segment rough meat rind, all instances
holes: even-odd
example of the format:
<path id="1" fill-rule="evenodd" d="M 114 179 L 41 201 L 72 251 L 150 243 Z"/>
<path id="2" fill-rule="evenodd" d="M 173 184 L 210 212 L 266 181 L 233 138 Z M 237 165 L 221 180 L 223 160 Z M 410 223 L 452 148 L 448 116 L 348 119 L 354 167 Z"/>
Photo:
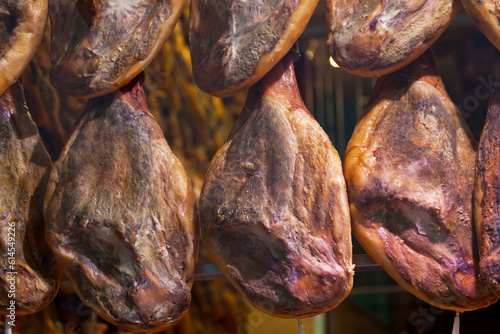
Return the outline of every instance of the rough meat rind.
<path id="1" fill-rule="evenodd" d="M 349 215 L 346 189 L 339 157 L 327 136 L 306 109 L 300 97 L 293 73 L 293 66 L 289 59 L 280 63 L 258 84 L 250 89 L 246 104 L 227 142 L 216 154 L 207 172 L 200 199 L 200 208 L 202 235 L 207 246 L 219 268 L 231 282 L 255 306 L 265 312 L 279 317 L 304 317 L 322 313 L 336 306 L 347 296 L 352 287 L 353 273 Z"/>
<path id="2" fill-rule="evenodd" d="M 479 266 L 481 275 L 500 295 L 500 259 L 499 255 L 500 243 L 499 205 L 500 183 L 500 170 L 499 166 L 500 156 L 500 131 L 499 117 L 500 115 L 500 91 L 498 87 L 491 97 L 485 124 L 481 135 L 477 157 L 476 176 L 475 182 L 474 197 L 475 221 L 478 238 L 480 259 Z"/>
<path id="3" fill-rule="evenodd" d="M 11 307 L 11 300 L 15 301 L 14 312 L 17 316 L 34 313 L 48 305 L 57 293 L 61 276 L 61 272 L 44 238 L 43 199 L 52 166 L 52 162 L 42 142 L 36 126 L 27 109 L 22 86 L 17 82 L 7 89 L 0 99 L 0 154 L 2 163 L 0 165 L 0 253 L 1 257 L 0 276 L 0 313 L 11 314 L 7 307 Z M 11 278 L 15 277 L 15 288 L 11 289 Z M 9 296 L 13 292 L 16 297 Z"/>
<path id="4" fill-rule="evenodd" d="M 184 7 L 185 0 L 49 0 L 49 13 L 51 20 L 51 58 L 53 65 L 51 72 L 51 81 L 56 88 L 70 95 L 89 98 L 108 94 L 127 84 L 147 66 L 163 45 L 177 22 Z"/>
<path id="5" fill-rule="evenodd" d="M 419 56 L 433 44 L 454 18 L 460 9 L 460 0 L 410 0 L 402 1 L 386 0 L 382 1 L 370 0 L 327 0 L 328 47 L 331 56 L 340 67 L 353 74 L 364 76 L 379 76 L 388 74 L 407 65 Z"/>
<path id="6" fill-rule="evenodd" d="M 106 320 L 122 328 L 144 331 L 159 331 L 173 326 L 189 307 L 196 259 L 198 233 L 195 224 L 193 195 L 190 181 L 183 167 L 167 145 L 160 128 L 148 110 L 140 82 L 136 80 L 132 85 L 110 95 L 90 100 L 84 114 L 52 171 L 45 201 L 46 237 L 60 264 L 82 300 Z"/>
<path id="7" fill-rule="evenodd" d="M 430 51 L 399 71 L 378 79 L 370 102 L 359 119 L 352 137 L 347 147 L 344 167 L 348 188 L 354 235 L 369 255 L 383 267 L 399 284 L 424 301 L 440 308 L 463 311 L 486 307 L 498 299 L 485 282 L 479 279 L 477 258 L 472 216 L 472 196 L 477 144 L 458 110 L 447 95 Z"/>
<path id="8" fill-rule="evenodd" d="M 196 84 L 207 93 L 217 96 L 227 96 L 248 88 L 254 84 L 266 74 L 290 49 L 299 37 L 305 28 L 316 7 L 318 0 L 264 0 L 252 1 L 230 0 L 192 0 L 190 8 L 189 33 L 193 72 Z"/>
<path id="9" fill-rule="evenodd" d="M 47 0 L 0 0 L 0 95 L 13 84 L 21 75 L 35 54 L 42 38 L 47 20 L 48 6 Z"/>
<path id="10" fill-rule="evenodd" d="M 463 7 L 472 19 L 480 31 L 500 50 L 500 1 L 496 0 L 462 0 Z"/>

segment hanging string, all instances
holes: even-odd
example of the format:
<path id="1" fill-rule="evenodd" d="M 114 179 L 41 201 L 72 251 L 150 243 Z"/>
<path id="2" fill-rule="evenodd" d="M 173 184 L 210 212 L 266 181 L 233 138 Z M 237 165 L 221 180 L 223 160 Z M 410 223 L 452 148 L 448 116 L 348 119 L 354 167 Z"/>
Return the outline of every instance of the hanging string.
<path id="1" fill-rule="evenodd" d="M 298 330 L 299 334 L 305 334 L 302 321 L 299 318 L 298 320 Z"/>
<path id="2" fill-rule="evenodd" d="M 460 324 L 460 320 L 459 315 L 461 314 L 457 311 L 455 316 L 454 321 L 453 327 L 452 334 L 459 334 Z"/>

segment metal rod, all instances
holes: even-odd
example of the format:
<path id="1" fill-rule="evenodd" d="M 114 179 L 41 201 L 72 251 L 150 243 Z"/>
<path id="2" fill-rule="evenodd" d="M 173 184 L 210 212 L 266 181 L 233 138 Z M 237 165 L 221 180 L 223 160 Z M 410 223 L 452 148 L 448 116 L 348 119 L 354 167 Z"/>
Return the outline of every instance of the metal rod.
<path id="1" fill-rule="evenodd" d="M 354 78 L 355 88 L 355 97 L 356 113 L 356 117 L 359 118 L 363 110 L 365 102 L 365 98 L 363 90 L 363 80 L 361 77 L 357 76 Z"/>
<path id="2" fill-rule="evenodd" d="M 219 270 L 216 265 L 212 263 L 207 263 L 209 264 L 200 264 L 196 265 L 195 272 L 194 280 L 197 281 L 202 281 L 217 280 L 224 279 L 224 277 Z"/>
<path id="3" fill-rule="evenodd" d="M 196 267 L 194 281 L 204 281 L 224 279 L 224 276 L 220 272 L 216 265 L 212 263 L 205 264 L 198 264 Z M 355 265 L 355 272 L 362 272 L 382 270 L 382 268 L 376 263 L 366 254 L 353 255 L 353 262 Z"/>
<path id="4" fill-rule="evenodd" d="M 334 76 L 335 84 L 335 88 L 336 116 L 337 120 L 336 135 L 338 139 L 336 143 L 336 147 L 339 153 L 340 157 L 343 157 L 345 152 L 346 142 L 344 104 L 344 91 L 343 72 L 340 70 L 336 70 Z"/>
<path id="5" fill-rule="evenodd" d="M 8 321 L 7 322 L 7 317 L 5 320 L 5 334 L 12 334 L 12 329 Z"/>

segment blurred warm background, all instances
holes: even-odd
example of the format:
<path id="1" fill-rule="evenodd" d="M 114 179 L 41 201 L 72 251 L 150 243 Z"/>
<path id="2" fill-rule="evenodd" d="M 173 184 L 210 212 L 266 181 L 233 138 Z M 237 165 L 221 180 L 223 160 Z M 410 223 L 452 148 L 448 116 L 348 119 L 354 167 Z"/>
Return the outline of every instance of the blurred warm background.
<path id="1" fill-rule="evenodd" d="M 245 92 L 223 99 L 212 97 L 200 91 L 193 82 L 187 34 L 187 10 L 169 40 L 146 71 L 146 92 L 150 109 L 162 128 L 170 146 L 183 163 L 192 180 L 196 196 L 200 191 L 204 174 L 215 152 L 224 142 L 245 100 Z M 323 315 L 304 320 L 305 333 L 312 334 L 341 333 L 400 334 L 451 333 L 454 312 L 440 310 L 423 303 L 401 288 L 378 267 L 356 273 L 352 293 L 339 307 Z M 375 79 L 356 77 L 330 65 L 326 44 L 326 27 L 324 13 L 324 2 L 320 1 L 316 12 L 299 42 L 302 57 L 296 63 L 297 76 L 303 98 L 311 112 L 328 134 L 342 157 L 356 121 L 370 95 Z M 476 137 L 480 135 L 486 113 L 488 100 L 476 91 L 487 92 L 500 73 L 500 54 L 478 31 L 465 13 L 461 12 L 433 47 L 437 63 L 450 96 L 459 107 Z M 188 313 L 169 333 L 184 334 L 237 334 L 298 333 L 296 319 L 280 319 L 268 316 L 253 308 L 223 279 L 194 282 L 192 304 Z M 36 57 L 22 78 L 26 91 L 28 105 L 52 158 L 56 160 L 85 105 L 85 101 L 63 95 L 51 87 L 48 78 L 50 63 L 47 35 Z M 21 318 L 14 331 L 25 333 L 127 333 L 102 321 L 80 301 L 67 281 L 63 281 L 58 297 L 48 308 L 36 314 Z M 499 306 L 493 305 L 486 309 L 462 314 L 462 333 L 486 333 L 500 333 Z M 211 263 L 201 246 L 199 263 Z M 363 249 L 354 241 L 354 254 L 364 254 Z"/>

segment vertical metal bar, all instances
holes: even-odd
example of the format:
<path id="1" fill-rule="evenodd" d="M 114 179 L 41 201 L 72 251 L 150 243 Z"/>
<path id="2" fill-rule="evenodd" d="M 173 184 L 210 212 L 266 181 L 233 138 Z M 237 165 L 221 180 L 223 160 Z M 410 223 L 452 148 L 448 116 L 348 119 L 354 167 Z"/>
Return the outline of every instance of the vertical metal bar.
<path id="1" fill-rule="evenodd" d="M 319 43 L 316 39 L 310 39 L 309 43 L 305 52 L 304 71 L 305 85 L 304 90 L 305 88 L 305 103 L 308 110 L 315 116 L 316 112 L 315 110 L 314 95 L 314 88 L 313 84 L 314 80 L 313 72 L 314 68 L 314 59 L 317 47 Z"/>
<path id="2" fill-rule="evenodd" d="M 305 103 L 308 110 L 314 115 L 315 111 L 314 98 L 314 91 L 312 83 L 313 81 L 313 77 L 312 73 L 313 69 L 313 58 L 309 59 L 307 57 L 304 63 L 305 81 Z"/>
<path id="3" fill-rule="evenodd" d="M 326 332 L 326 313 L 324 313 L 313 317 L 312 322 L 313 320 L 313 334 L 325 334 Z"/>
<path id="4" fill-rule="evenodd" d="M 336 119 L 334 101 L 334 95 L 333 74 L 334 70 L 330 65 L 325 65 L 323 73 L 325 92 L 325 125 L 324 129 L 326 133 L 330 136 L 330 139 L 335 146 L 339 141 L 339 136 L 335 128 Z M 327 61 L 329 57 L 325 46 L 324 50 L 325 54 L 324 59 Z M 329 64 L 328 61 L 325 64 Z"/>
<path id="5" fill-rule="evenodd" d="M 315 77 L 315 81 L 316 101 L 315 105 L 316 119 L 321 126 L 325 127 L 326 124 L 325 119 L 325 109 L 324 78 L 324 66 L 328 63 L 325 63 L 323 48 L 317 48 L 314 58 L 316 74 Z"/>
<path id="6" fill-rule="evenodd" d="M 355 85 L 355 97 L 356 115 L 356 119 L 357 117 L 358 119 L 362 112 L 364 106 L 364 102 L 363 85 L 362 77 L 356 76 L 354 81 Z"/>
<path id="7" fill-rule="evenodd" d="M 344 110 L 344 98 L 343 75 L 343 71 L 339 69 L 336 69 L 334 74 L 335 86 L 336 111 L 337 125 L 337 135 L 338 139 L 336 147 L 339 154 L 342 159 L 345 152 L 346 138 Z"/>

